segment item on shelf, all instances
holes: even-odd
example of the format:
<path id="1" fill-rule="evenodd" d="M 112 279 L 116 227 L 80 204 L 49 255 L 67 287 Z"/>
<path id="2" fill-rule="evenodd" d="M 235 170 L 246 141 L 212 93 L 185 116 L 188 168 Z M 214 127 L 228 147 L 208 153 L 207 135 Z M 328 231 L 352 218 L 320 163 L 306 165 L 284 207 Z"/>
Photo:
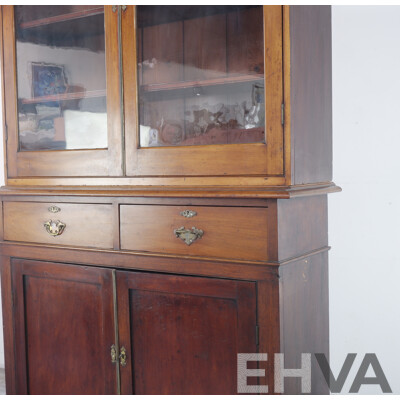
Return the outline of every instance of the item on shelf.
<path id="1" fill-rule="evenodd" d="M 32 113 L 19 113 L 19 127 L 20 133 L 22 133 L 28 131 L 35 132 L 38 126 L 37 115 L 38 114 Z"/>
<path id="2" fill-rule="evenodd" d="M 210 103 L 206 101 L 200 105 L 187 103 L 184 119 L 168 119 L 168 114 L 161 108 L 154 107 L 149 109 L 149 125 L 140 125 L 140 139 L 141 147 L 171 146 L 184 145 L 204 145 L 219 144 L 265 142 L 264 126 L 263 91 L 263 86 L 252 85 L 252 108 L 246 109 L 246 102 L 239 104 Z"/>
<path id="3" fill-rule="evenodd" d="M 222 125 L 221 117 L 223 117 L 223 111 L 212 112 L 204 108 L 200 110 L 194 110 L 193 113 L 194 118 L 193 127 L 194 136 L 198 136 L 205 133 L 210 129 L 214 127 L 218 127 Z"/>
<path id="4" fill-rule="evenodd" d="M 246 108 L 246 102 L 243 102 L 243 106 L 245 113 L 244 119 L 245 121 L 245 128 L 248 129 L 255 128 L 258 124 L 259 122 L 258 113 L 260 109 L 260 105 L 254 105 L 249 109 Z"/>
<path id="5" fill-rule="evenodd" d="M 184 129 L 183 131 L 182 126 L 179 122 L 173 121 L 165 121 L 163 118 L 161 124 L 159 131 L 160 135 L 159 134 L 159 139 L 163 144 L 170 145 L 177 145 L 181 143 L 184 138 Z"/>
<path id="6" fill-rule="evenodd" d="M 79 149 L 83 148 L 88 149 L 103 148 L 107 148 L 108 143 L 107 130 L 107 113 L 99 113 L 70 110 L 65 110 L 63 114 L 65 122 L 65 131 L 66 149 Z"/>
<path id="7" fill-rule="evenodd" d="M 140 140 L 140 145 L 143 147 L 149 147 L 150 139 L 149 132 L 151 128 L 152 127 L 142 125 L 141 124 L 139 128 Z"/>
<path id="8" fill-rule="evenodd" d="M 151 60 L 144 60 L 143 62 L 139 63 L 138 62 L 138 67 L 141 68 L 148 68 L 152 69 L 156 66 L 158 62 L 157 59 L 153 57 Z"/>
<path id="9" fill-rule="evenodd" d="M 62 94 L 66 92 L 68 87 L 63 66 L 51 64 L 39 63 L 32 63 L 32 94 L 34 98 L 37 97 L 53 95 Z"/>
<path id="10" fill-rule="evenodd" d="M 21 150 L 29 150 L 48 149 L 53 147 L 53 141 L 55 134 L 54 128 L 50 128 L 47 125 L 47 129 L 40 129 L 40 123 L 34 131 L 28 130 L 20 131 L 20 142 Z"/>
<path id="11" fill-rule="evenodd" d="M 258 84 L 253 84 L 252 89 L 252 106 L 247 110 L 247 103 L 245 100 L 242 104 L 244 111 L 244 125 L 246 129 L 250 129 L 264 124 L 263 109 L 264 109 L 262 100 L 263 98 L 264 87 Z"/>
<path id="12" fill-rule="evenodd" d="M 150 129 L 149 132 L 149 146 L 154 146 L 158 145 L 159 141 L 159 133 L 157 129 Z"/>
<path id="13" fill-rule="evenodd" d="M 140 125 L 140 143 L 142 147 L 150 147 L 159 146 L 159 133 L 157 129 L 152 128 L 149 126 Z"/>
<path id="14" fill-rule="evenodd" d="M 42 145 L 47 150 L 55 138 L 55 133 L 54 118 L 60 117 L 61 111 L 59 106 L 52 106 L 41 104 L 37 104 L 34 108 L 37 113 L 28 112 L 24 113 L 20 111 L 19 116 L 19 134 L 22 150 L 31 150 L 40 149 Z M 61 143 L 58 148 L 65 148 Z"/>
<path id="15" fill-rule="evenodd" d="M 216 128 L 212 128 L 206 133 L 202 135 L 195 137 L 191 137 L 186 139 L 179 144 L 183 146 L 188 145 L 202 145 L 225 144 L 246 143 L 250 143 L 261 142 L 265 140 L 264 128 L 258 127 L 259 128 L 247 129 L 236 129 Z"/>
<path id="16" fill-rule="evenodd" d="M 58 104 L 56 105 L 48 105 L 49 103 L 45 103 L 47 104 L 37 104 L 35 107 L 37 115 L 42 118 L 47 117 L 47 118 L 60 116 L 61 114 L 61 110 Z"/>

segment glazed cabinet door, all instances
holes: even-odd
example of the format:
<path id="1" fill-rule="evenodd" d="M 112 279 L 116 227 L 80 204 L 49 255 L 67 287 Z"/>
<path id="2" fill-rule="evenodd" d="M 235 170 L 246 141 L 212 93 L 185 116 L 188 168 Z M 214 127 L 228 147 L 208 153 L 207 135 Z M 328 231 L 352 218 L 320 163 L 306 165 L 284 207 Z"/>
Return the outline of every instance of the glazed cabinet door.
<path id="1" fill-rule="evenodd" d="M 179 177 L 263 176 L 268 175 L 279 176 L 283 175 L 283 130 L 281 116 L 283 97 L 282 66 L 282 6 L 128 6 L 122 14 L 122 36 L 124 88 L 126 171 L 129 176 L 151 176 L 174 177 L 179 181 Z"/>
<path id="2" fill-rule="evenodd" d="M 57 395 L 62 394 L 117 394 L 117 364 L 111 364 L 110 347 L 114 342 L 114 321 L 112 271 L 106 269 L 14 259 L 11 264 L 14 312 L 16 387 L 15 394 Z"/>
<path id="3" fill-rule="evenodd" d="M 52 5 L 40 6 L 2 6 L 4 65 L 5 126 L 7 137 L 8 178 L 34 177 L 105 176 L 122 176 L 122 141 L 119 66 L 118 13 L 112 10 L 112 6 L 77 5 L 56 6 Z"/>
<path id="4" fill-rule="evenodd" d="M 237 394 L 237 353 L 256 353 L 256 322 L 255 283 L 215 279 L 132 272 L 117 272 L 119 343 L 120 349 L 124 355 L 120 368 L 121 380 L 121 394 Z"/>

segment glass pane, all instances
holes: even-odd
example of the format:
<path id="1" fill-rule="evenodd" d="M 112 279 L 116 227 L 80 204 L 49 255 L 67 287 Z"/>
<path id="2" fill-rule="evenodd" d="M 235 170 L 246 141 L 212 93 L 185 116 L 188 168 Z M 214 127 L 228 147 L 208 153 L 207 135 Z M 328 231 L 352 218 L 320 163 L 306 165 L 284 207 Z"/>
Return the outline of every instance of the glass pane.
<path id="1" fill-rule="evenodd" d="M 35 150 L 80 149 L 107 148 L 107 120 L 106 95 L 104 6 L 15 6 L 15 13 L 19 136 L 20 151 Z"/>
<path id="2" fill-rule="evenodd" d="M 265 142 L 264 69 L 263 11 L 262 6 L 137 6 L 137 31 L 139 102 L 140 147 L 202 145 Z"/>

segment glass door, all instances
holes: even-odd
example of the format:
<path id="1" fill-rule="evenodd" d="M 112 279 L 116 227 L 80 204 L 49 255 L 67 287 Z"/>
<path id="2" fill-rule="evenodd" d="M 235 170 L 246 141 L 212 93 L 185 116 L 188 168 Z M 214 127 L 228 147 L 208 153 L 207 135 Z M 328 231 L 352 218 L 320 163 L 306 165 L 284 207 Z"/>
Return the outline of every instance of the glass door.
<path id="1" fill-rule="evenodd" d="M 281 123 L 281 106 L 283 101 L 282 80 L 282 11 L 280 6 L 137 6 L 128 8 L 123 17 L 124 90 L 125 96 L 126 156 L 127 174 L 145 176 L 177 176 L 278 175 L 283 173 L 282 151 L 283 147 L 283 131 Z"/>
<path id="2" fill-rule="evenodd" d="M 17 154 L 8 158 L 10 176 L 106 176 L 122 174 L 122 148 L 119 92 L 118 43 L 118 15 L 109 6 L 25 6 L 5 7 L 5 87 L 9 154 Z"/>

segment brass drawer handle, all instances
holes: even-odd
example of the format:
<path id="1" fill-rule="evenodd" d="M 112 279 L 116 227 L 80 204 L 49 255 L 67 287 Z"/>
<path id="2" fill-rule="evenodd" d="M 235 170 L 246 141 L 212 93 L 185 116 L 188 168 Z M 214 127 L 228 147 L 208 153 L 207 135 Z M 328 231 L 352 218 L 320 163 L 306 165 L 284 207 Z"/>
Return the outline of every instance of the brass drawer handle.
<path id="1" fill-rule="evenodd" d="M 50 220 L 46 222 L 45 221 L 44 226 L 49 234 L 53 236 L 58 236 L 62 234 L 66 226 L 66 224 L 58 220 L 56 221 L 54 221 Z"/>
<path id="2" fill-rule="evenodd" d="M 194 242 L 199 239 L 201 239 L 204 233 L 204 231 L 200 229 L 193 227 L 191 229 L 187 229 L 183 226 L 179 228 L 174 230 L 174 232 L 175 236 L 183 241 L 189 246 Z"/>

